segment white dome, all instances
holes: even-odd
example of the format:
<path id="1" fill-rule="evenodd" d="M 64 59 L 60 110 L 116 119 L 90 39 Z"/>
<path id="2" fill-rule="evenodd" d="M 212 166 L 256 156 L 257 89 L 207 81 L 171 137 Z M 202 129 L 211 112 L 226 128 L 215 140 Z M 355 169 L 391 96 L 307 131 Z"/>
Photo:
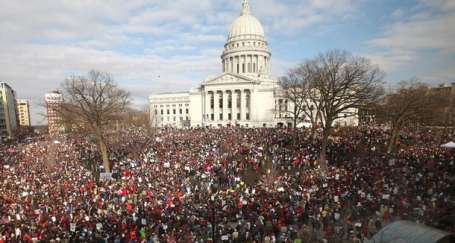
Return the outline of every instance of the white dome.
<path id="1" fill-rule="evenodd" d="M 256 39 L 265 41 L 265 37 L 264 30 L 261 24 L 258 19 L 251 15 L 250 12 L 249 4 L 248 0 L 243 0 L 243 7 L 241 16 L 236 19 L 233 23 L 230 29 L 228 37 L 228 42 L 233 41 L 247 39 Z"/>
<path id="2" fill-rule="evenodd" d="M 243 37 L 250 38 L 252 37 L 256 39 L 256 38 L 265 39 L 265 35 L 264 30 L 261 24 L 258 19 L 253 16 L 249 14 L 246 14 L 241 16 L 235 20 L 230 29 L 228 37 L 229 40 L 239 39 Z"/>

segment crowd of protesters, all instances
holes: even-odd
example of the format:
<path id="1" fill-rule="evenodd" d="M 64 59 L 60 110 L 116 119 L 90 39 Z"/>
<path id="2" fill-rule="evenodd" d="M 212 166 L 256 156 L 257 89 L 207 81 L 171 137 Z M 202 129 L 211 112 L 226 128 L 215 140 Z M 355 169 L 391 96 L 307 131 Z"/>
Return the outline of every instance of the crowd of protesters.
<path id="1" fill-rule="evenodd" d="M 101 165 L 96 147 L 90 139 L 79 137 L 61 137 L 57 139 L 32 139 L 7 145 L 0 145 L 1 178 L 0 183 L 0 242 L 250 242 L 361 242 L 370 238 L 385 225 L 395 220 L 405 219 L 455 232 L 452 221 L 455 208 L 455 152 L 440 147 L 441 141 L 455 138 L 454 134 L 448 132 L 442 137 L 428 131 L 403 134 L 396 153 L 386 154 L 383 150 L 387 142 L 387 132 L 379 129 L 355 129 L 337 133 L 331 138 L 327 168 L 318 166 L 318 154 L 321 146 L 319 137 L 310 131 L 287 129 L 226 129 L 162 130 L 151 136 L 139 129 L 130 129 L 110 138 L 112 174 L 98 174 L 92 165 Z"/>

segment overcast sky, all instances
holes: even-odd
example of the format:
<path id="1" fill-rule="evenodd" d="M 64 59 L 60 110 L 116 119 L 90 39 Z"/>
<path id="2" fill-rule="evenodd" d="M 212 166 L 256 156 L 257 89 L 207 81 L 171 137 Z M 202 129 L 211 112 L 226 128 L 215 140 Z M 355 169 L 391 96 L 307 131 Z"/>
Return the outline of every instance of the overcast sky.
<path id="1" fill-rule="evenodd" d="M 136 105 L 146 104 L 149 94 L 168 91 L 187 90 L 198 85 L 205 78 L 219 74 L 221 70 L 220 58 L 230 25 L 241 11 L 241 0 L 81 0 L 0 0 L 0 80 L 8 82 L 17 91 L 18 97 L 32 100 L 32 124 L 41 124 L 46 121 L 38 114 L 43 112 L 39 105 L 43 103 L 43 97 L 46 92 L 60 87 L 60 83 L 69 75 L 86 73 L 92 68 L 112 73 L 119 85 L 130 91 Z M 401 80 L 416 78 L 435 84 L 455 81 L 455 0 L 251 0 L 251 12 L 263 23 L 272 52 L 273 75 L 277 77 L 296 64 L 321 52 L 332 49 L 344 49 L 356 54 L 368 57 L 387 73 L 386 79 L 391 85 Z"/>

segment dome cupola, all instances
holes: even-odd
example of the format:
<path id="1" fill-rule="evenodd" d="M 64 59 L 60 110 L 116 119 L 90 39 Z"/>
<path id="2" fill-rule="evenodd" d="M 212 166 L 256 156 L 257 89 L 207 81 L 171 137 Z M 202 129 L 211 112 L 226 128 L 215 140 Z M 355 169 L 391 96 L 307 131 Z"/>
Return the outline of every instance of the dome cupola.
<path id="1" fill-rule="evenodd" d="M 271 54 L 265 37 L 265 33 L 262 25 L 257 18 L 251 15 L 249 1 L 247 0 L 243 0 L 241 15 L 234 21 L 230 28 L 224 51 L 221 57 L 223 64 L 223 72 L 241 74 L 249 76 L 268 76 L 270 69 L 270 60 Z"/>

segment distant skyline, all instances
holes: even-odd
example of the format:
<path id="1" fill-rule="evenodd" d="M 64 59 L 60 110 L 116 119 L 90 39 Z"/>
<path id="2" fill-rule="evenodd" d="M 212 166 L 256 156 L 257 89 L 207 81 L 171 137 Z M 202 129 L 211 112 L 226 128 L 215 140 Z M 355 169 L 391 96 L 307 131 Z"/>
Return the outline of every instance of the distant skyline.
<path id="1" fill-rule="evenodd" d="M 204 79 L 221 73 L 221 56 L 230 25 L 240 13 L 242 0 L 176 0 L 172 1 L 152 0 L 43 0 L 37 1 L 15 0 L 0 0 L 0 81 L 5 81 L 15 89 L 19 98 L 30 99 L 33 125 L 45 122 L 39 114 L 44 112 L 40 104 L 44 103 L 44 94 L 58 88 L 65 78 L 73 74 L 86 74 L 91 68 L 111 73 L 119 85 L 132 93 L 135 105 L 145 105 L 150 94 L 177 90 L 184 91 L 196 86 Z M 455 82 L 455 0 L 446 0 L 250 0 L 252 14 L 263 24 L 272 53 L 272 75 L 278 77 L 297 64 L 322 52 L 333 49 L 343 49 L 369 58 L 386 72 L 386 81 L 393 85 L 400 81 L 416 78 L 432 84 Z"/>

